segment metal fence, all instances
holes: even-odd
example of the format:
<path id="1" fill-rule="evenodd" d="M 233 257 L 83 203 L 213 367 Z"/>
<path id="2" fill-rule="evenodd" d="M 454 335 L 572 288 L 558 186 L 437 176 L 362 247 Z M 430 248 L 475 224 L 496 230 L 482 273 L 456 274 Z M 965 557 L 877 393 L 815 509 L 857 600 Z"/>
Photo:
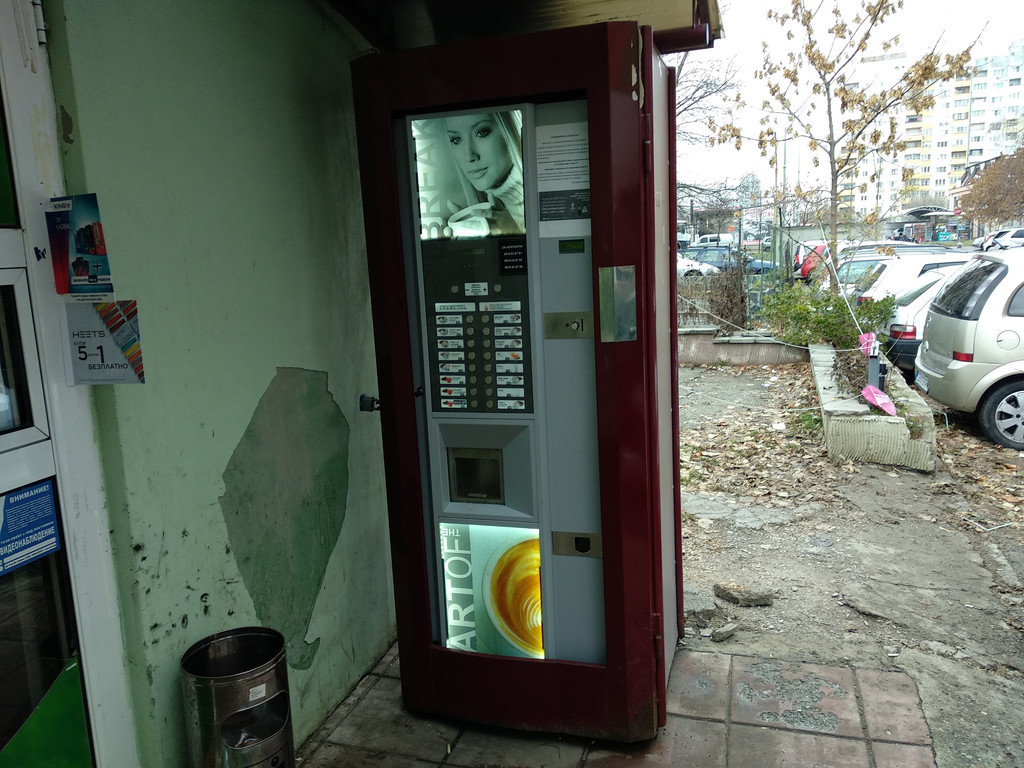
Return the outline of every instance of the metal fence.
<path id="1" fill-rule="evenodd" d="M 678 281 L 678 304 L 677 327 L 684 328 L 707 326 L 719 326 L 724 333 L 732 333 L 745 329 L 754 329 L 766 297 L 778 290 L 785 281 L 774 271 L 758 274 L 744 274 L 738 270 L 731 269 L 713 275 L 686 277 L 680 277 Z"/>

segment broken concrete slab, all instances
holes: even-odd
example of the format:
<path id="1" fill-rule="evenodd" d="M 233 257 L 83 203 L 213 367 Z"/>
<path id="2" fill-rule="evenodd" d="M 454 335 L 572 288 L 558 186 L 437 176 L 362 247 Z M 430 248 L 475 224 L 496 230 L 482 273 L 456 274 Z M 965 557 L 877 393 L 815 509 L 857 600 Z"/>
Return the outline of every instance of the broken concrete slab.
<path id="1" fill-rule="evenodd" d="M 753 587 L 729 582 L 720 582 L 713 585 L 714 594 L 722 599 L 739 606 L 745 607 L 771 606 L 774 601 L 773 591 L 769 589 Z"/>
<path id="2" fill-rule="evenodd" d="M 794 507 L 775 507 L 759 506 L 734 497 L 720 498 L 693 493 L 681 493 L 682 510 L 700 520 L 723 520 L 736 527 L 752 529 L 760 529 L 767 525 L 775 525 L 793 522 L 818 514 L 822 511 L 821 505 L 802 505 Z"/>
<path id="3" fill-rule="evenodd" d="M 683 596 L 684 618 L 686 626 L 698 628 L 705 628 L 724 619 L 724 614 L 712 597 L 699 590 L 687 588 L 684 584 Z"/>

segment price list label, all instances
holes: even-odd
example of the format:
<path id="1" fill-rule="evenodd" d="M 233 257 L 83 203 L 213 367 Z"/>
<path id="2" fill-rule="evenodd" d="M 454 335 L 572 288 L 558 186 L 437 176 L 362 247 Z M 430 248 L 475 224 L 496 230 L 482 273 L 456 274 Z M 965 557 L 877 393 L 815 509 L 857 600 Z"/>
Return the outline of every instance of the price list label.
<path id="1" fill-rule="evenodd" d="M 435 411 L 494 412 L 532 412 L 532 391 L 529 383 L 528 332 L 523 301 L 512 299 L 499 301 L 435 302 L 428 320 L 430 353 L 432 405 Z M 466 295 L 487 295 L 491 291 L 485 286 L 473 283 L 473 290 Z"/>

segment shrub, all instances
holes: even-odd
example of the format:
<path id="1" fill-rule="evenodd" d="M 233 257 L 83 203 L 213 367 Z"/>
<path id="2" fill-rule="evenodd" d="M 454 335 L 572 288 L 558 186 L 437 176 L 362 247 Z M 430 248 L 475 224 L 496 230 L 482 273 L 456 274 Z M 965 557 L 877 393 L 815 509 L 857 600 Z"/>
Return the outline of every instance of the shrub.
<path id="1" fill-rule="evenodd" d="M 758 319 L 780 340 L 803 346 L 815 343 L 831 344 L 837 349 L 859 349 L 859 333 L 881 330 L 895 308 L 895 300 L 892 296 L 881 300 L 847 304 L 843 296 L 833 296 L 829 291 L 798 284 L 794 284 L 783 288 L 765 299 Z"/>
<path id="2" fill-rule="evenodd" d="M 712 275 L 696 277 L 680 276 L 678 283 L 680 325 L 707 324 L 721 325 L 724 333 L 731 333 L 734 328 L 744 328 L 746 324 L 747 301 L 744 277 L 738 269 L 729 269 Z"/>
<path id="3" fill-rule="evenodd" d="M 836 375 L 841 385 L 858 393 L 867 381 L 867 360 L 860 350 L 859 334 L 882 329 L 894 310 L 896 300 L 890 296 L 880 300 L 848 304 L 842 295 L 834 296 L 829 290 L 796 284 L 788 286 L 765 298 L 759 317 L 760 322 L 779 340 L 802 346 L 816 343 L 831 344 L 836 350 Z"/>

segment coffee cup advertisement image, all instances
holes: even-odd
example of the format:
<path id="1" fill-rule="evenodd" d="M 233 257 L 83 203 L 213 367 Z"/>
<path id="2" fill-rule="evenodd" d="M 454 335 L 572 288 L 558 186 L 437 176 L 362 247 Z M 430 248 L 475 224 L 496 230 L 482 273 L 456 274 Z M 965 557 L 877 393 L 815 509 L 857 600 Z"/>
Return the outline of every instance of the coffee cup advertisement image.
<path id="1" fill-rule="evenodd" d="M 441 523 L 439 527 L 440 549 L 443 565 L 445 620 L 447 631 L 446 647 L 455 649 L 506 656 L 544 658 L 541 605 L 539 533 L 537 529 L 457 523 Z"/>
<path id="2" fill-rule="evenodd" d="M 522 112 L 518 110 L 499 111 L 451 114 L 440 117 L 412 120 L 410 124 L 415 158 L 416 190 L 421 240 L 464 239 L 525 234 L 524 183 L 522 153 Z"/>

